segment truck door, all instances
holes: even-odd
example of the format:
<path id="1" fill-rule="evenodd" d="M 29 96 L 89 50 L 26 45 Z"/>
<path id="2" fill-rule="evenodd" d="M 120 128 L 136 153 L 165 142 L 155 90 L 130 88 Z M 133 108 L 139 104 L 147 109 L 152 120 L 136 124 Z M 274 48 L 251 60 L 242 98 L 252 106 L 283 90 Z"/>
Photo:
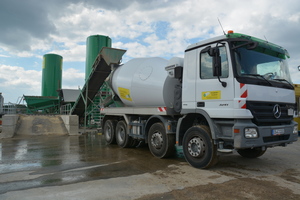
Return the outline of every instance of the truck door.
<path id="1" fill-rule="evenodd" d="M 230 59 L 230 54 L 228 50 L 228 43 L 219 43 L 217 44 L 212 44 L 199 49 L 199 61 L 197 70 L 196 81 L 196 92 L 195 96 L 196 100 L 196 110 L 203 109 L 209 114 L 211 118 L 233 118 L 233 111 L 234 87 L 232 67 L 232 63 Z M 212 53 L 217 46 L 219 52 L 221 65 L 221 73 L 218 78 L 214 72 L 213 65 L 214 59 Z"/>

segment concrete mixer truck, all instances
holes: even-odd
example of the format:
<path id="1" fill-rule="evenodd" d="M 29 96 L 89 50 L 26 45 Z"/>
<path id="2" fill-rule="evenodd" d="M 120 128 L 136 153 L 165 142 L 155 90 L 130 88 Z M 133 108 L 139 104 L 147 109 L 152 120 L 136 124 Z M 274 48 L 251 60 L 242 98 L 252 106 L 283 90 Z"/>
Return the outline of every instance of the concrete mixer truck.
<path id="1" fill-rule="evenodd" d="M 287 61 L 289 55 L 287 51 L 279 46 L 263 40 L 243 34 L 228 32 L 228 34 L 196 43 L 187 47 L 183 58 L 175 57 L 169 60 L 162 58 L 139 58 L 133 59 L 122 65 L 114 65 L 107 81 L 113 93 L 102 105 L 101 112 L 104 116 L 102 121 L 103 133 L 108 144 L 116 143 L 123 148 L 136 146 L 141 141 L 147 143 L 150 151 L 155 157 L 164 158 L 172 155 L 176 149 L 181 149 L 186 160 L 191 166 L 198 168 L 208 168 L 216 164 L 219 156 L 223 153 L 237 151 L 242 157 L 255 158 L 264 154 L 269 147 L 284 146 L 298 140 L 297 123 L 292 120 L 295 113 L 295 95 L 289 72 Z"/>

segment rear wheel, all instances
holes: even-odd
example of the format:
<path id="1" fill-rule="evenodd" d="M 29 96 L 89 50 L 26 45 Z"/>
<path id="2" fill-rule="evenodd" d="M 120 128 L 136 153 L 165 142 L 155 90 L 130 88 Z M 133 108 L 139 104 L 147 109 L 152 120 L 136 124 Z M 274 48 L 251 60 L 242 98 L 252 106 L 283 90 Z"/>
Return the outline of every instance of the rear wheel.
<path id="1" fill-rule="evenodd" d="M 119 121 L 116 126 L 116 141 L 119 146 L 123 148 L 126 148 L 131 146 L 132 144 L 132 138 L 128 135 L 127 130 L 127 125 L 125 121 L 123 120 L 121 121 Z"/>
<path id="2" fill-rule="evenodd" d="M 213 144 L 213 143 L 209 129 L 207 126 L 196 126 L 189 128 L 186 132 L 183 139 L 183 151 L 185 158 L 190 165 L 197 168 L 208 168 L 212 166 L 217 163 L 217 146 Z"/>
<path id="3" fill-rule="evenodd" d="M 164 125 L 161 123 L 160 122 L 153 124 L 150 128 L 150 129 L 148 133 L 148 145 L 151 152 L 155 157 L 161 158 L 165 158 L 170 156 L 174 153 L 175 147 L 175 139 L 174 135 L 167 135 L 166 132 Z"/>
<path id="4" fill-rule="evenodd" d="M 247 149 L 241 149 L 236 151 L 243 157 L 250 158 L 256 158 L 261 156 L 266 152 L 267 148 L 264 149 L 264 150 L 261 148 L 252 148 L 254 149 L 249 148 Z"/>
<path id="5" fill-rule="evenodd" d="M 109 144 L 112 144 L 116 143 L 115 132 L 116 125 L 116 121 L 114 120 L 109 120 L 105 121 L 105 122 L 103 130 L 106 142 Z"/>

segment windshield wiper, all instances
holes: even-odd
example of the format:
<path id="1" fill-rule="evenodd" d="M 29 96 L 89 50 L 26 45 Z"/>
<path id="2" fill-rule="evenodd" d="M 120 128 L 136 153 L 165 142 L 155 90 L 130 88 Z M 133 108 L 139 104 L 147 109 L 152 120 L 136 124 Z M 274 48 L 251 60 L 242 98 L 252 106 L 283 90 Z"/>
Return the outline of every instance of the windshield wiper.
<path id="1" fill-rule="evenodd" d="M 271 82 L 264 77 L 263 75 L 257 74 L 241 74 L 243 75 L 247 75 L 252 76 L 259 77 L 266 81 L 268 83 L 269 83 L 270 86 L 273 86 Z"/>
<path id="2" fill-rule="evenodd" d="M 285 79 L 272 79 L 275 80 L 288 83 L 288 85 L 292 86 L 291 87 L 291 88 L 295 88 L 294 87 L 290 82 Z"/>
<path id="3" fill-rule="evenodd" d="M 233 47 L 232 50 L 245 46 L 248 46 L 246 47 L 248 50 L 252 50 L 256 48 L 258 44 L 258 42 L 250 41 L 248 41 L 246 42 Z"/>

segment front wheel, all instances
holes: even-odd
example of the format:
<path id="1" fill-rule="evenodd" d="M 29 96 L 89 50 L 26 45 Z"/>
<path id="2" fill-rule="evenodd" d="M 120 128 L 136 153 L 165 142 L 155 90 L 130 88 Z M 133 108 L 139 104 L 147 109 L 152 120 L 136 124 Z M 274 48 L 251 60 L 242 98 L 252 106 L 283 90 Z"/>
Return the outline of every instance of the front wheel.
<path id="1" fill-rule="evenodd" d="M 166 132 L 165 128 L 163 124 L 159 122 L 154 124 L 150 127 L 150 129 L 148 133 L 148 143 L 150 151 L 155 157 L 161 158 L 165 158 L 170 156 L 174 153 L 175 147 L 175 139 L 174 135 L 167 135 Z"/>
<path id="2" fill-rule="evenodd" d="M 194 126 L 190 128 L 186 131 L 186 132 L 183 139 L 183 151 L 186 161 L 192 166 L 196 168 L 208 168 L 212 166 L 217 163 L 217 146 L 213 144 L 213 143 L 208 126 Z"/>
<path id="3" fill-rule="evenodd" d="M 252 148 L 254 149 L 249 148 L 247 149 L 241 149 L 236 151 L 243 157 L 248 158 L 256 158 L 261 156 L 266 152 L 267 148 L 264 149 L 260 148 Z"/>

